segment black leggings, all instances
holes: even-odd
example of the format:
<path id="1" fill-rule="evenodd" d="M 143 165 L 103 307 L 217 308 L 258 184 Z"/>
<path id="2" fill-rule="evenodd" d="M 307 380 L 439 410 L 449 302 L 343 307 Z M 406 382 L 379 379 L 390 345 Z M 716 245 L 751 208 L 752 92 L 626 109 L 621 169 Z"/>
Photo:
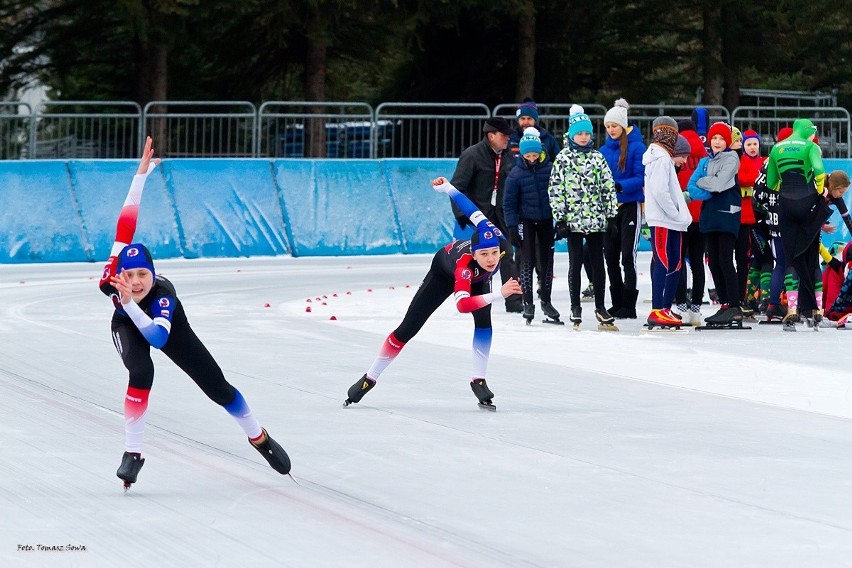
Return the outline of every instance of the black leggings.
<path id="1" fill-rule="evenodd" d="M 589 261 L 592 272 L 592 281 L 595 297 L 595 308 L 604 309 L 604 303 L 606 280 L 603 246 L 604 232 L 586 233 L 571 232 L 568 237 L 569 261 L 569 292 L 572 307 L 580 307 L 581 272 L 583 267 L 583 239 L 588 243 Z"/>
<path id="2" fill-rule="evenodd" d="M 734 254 L 737 236 L 731 233 L 716 231 L 705 233 L 709 269 L 713 277 L 717 293 L 721 304 L 727 304 L 733 307 L 740 307 L 742 296 L 738 291 L 737 274 L 734 262 Z"/>
<path id="3" fill-rule="evenodd" d="M 455 284 L 454 279 L 448 276 L 441 265 L 441 257 L 447 255 L 442 248 L 433 258 L 432 265 L 411 302 L 401 324 L 394 330 L 393 334 L 400 342 L 407 343 L 416 335 L 432 314 L 453 293 Z M 472 312 L 475 328 L 491 328 L 491 304 Z M 471 295 L 478 295 L 489 292 L 491 279 L 473 283 L 471 287 Z"/>
<path id="4" fill-rule="evenodd" d="M 523 292 L 523 299 L 525 304 L 531 304 L 533 299 L 532 272 L 537 258 L 539 259 L 538 274 L 541 286 L 540 291 L 540 297 L 543 302 L 550 302 L 552 289 L 554 254 L 554 234 L 552 218 L 541 221 L 524 220 L 522 224 L 523 238 L 520 250 L 520 281 Z"/>
<path id="5" fill-rule="evenodd" d="M 235 389 L 225 378 L 221 369 L 189 325 L 182 307 L 180 305 L 175 311 L 168 340 L 161 351 L 189 376 L 211 400 L 220 405 L 224 406 L 232 402 L 235 396 Z M 115 313 L 112 319 L 111 327 L 115 345 L 129 374 L 129 386 L 137 389 L 150 390 L 154 380 L 154 367 L 150 353 L 150 345 L 129 318 Z"/>

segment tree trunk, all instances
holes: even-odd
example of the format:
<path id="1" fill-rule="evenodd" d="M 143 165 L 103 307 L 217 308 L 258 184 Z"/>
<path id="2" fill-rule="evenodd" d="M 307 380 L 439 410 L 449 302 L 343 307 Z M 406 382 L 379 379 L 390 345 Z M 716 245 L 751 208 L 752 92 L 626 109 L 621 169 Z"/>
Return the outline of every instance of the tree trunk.
<path id="1" fill-rule="evenodd" d="M 519 18 L 517 51 L 518 53 L 515 92 L 515 101 L 520 102 L 526 97 L 534 97 L 536 42 L 536 12 L 532 0 L 524 0 L 522 4 L 521 13 Z"/>
<path id="2" fill-rule="evenodd" d="M 319 7 L 314 7 L 308 16 L 307 33 L 307 51 L 305 65 L 305 93 L 307 101 L 324 101 L 326 96 L 327 52 L 328 40 L 324 30 Z M 305 129 L 305 157 L 326 157 L 326 143 L 325 118 L 311 118 L 306 120 Z M 309 108 L 308 112 L 312 114 L 325 114 L 325 107 L 315 106 Z"/>
<path id="3" fill-rule="evenodd" d="M 721 41 L 722 49 L 721 55 L 723 80 L 723 103 L 726 108 L 731 110 L 739 106 L 740 85 L 739 80 L 740 67 L 739 62 L 739 52 L 742 44 L 738 39 L 738 29 L 735 4 L 727 3 L 722 8 L 721 16 L 723 24 Z"/>
<path id="4" fill-rule="evenodd" d="M 138 103 L 143 107 L 148 103 L 155 100 L 168 100 L 168 48 L 165 44 L 137 41 L 136 45 L 137 63 L 137 74 L 136 78 Z M 151 135 L 154 141 L 158 156 L 166 156 L 168 152 L 167 123 L 166 118 L 154 118 L 147 122 L 144 129 L 146 135 Z M 153 113 L 161 113 L 167 110 L 163 105 L 148 109 Z M 141 152 L 141 146 L 137 153 Z"/>
<path id="5" fill-rule="evenodd" d="M 723 83 L 722 70 L 722 46 L 720 30 L 722 24 L 721 9 L 717 3 L 713 4 L 707 3 L 703 10 L 704 30 L 702 52 L 704 97 L 702 102 L 707 105 L 719 105 L 722 101 L 722 87 Z"/>

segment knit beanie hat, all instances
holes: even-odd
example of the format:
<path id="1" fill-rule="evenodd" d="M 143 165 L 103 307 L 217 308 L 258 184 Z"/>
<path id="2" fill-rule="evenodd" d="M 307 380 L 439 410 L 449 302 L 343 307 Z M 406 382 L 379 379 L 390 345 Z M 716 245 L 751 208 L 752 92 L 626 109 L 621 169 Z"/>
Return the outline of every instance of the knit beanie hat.
<path id="1" fill-rule="evenodd" d="M 531 99 L 527 97 L 519 106 L 515 114 L 517 119 L 518 118 L 525 116 L 531 117 L 537 122 L 539 118 L 536 102 Z"/>
<path id="2" fill-rule="evenodd" d="M 681 135 L 678 135 L 675 145 L 673 155 L 676 157 L 688 157 L 691 153 L 691 147 L 687 139 Z"/>
<path id="3" fill-rule="evenodd" d="M 696 132 L 700 135 L 707 134 L 709 123 L 709 114 L 706 108 L 702 107 L 696 107 L 691 114 L 691 118 L 696 127 Z"/>
<path id="4" fill-rule="evenodd" d="M 850 186 L 850 179 L 847 173 L 842 170 L 835 170 L 829 174 L 827 186 L 829 190 L 833 190 L 842 188 L 846 188 Z"/>
<path id="5" fill-rule="evenodd" d="M 668 151 L 670 155 L 674 155 L 675 151 L 675 146 L 679 135 L 676 121 L 668 116 L 660 116 L 655 119 L 652 124 L 652 137 L 654 142 L 662 146 Z"/>
<path id="6" fill-rule="evenodd" d="M 760 136 L 755 130 L 751 129 L 747 129 L 747 130 L 743 132 L 742 139 L 743 143 L 752 138 L 757 139 L 760 143 Z"/>
<path id="7" fill-rule="evenodd" d="M 540 154 L 542 150 L 542 144 L 540 138 L 540 133 L 535 127 L 527 127 L 524 131 L 519 143 L 519 151 L 522 156 L 528 153 L 534 152 Z"/>
<path id="8" fill-rule="evenodd" d="M 731 134 L 732 132 L 731 144 L 738 142 L 742 142 L 743 141 L 743 137 L 741 132 L 737 127 L 731 126 Z"/>
<path id="9" fill-rule="evenodd" d="M 486 248 L 499 247 L 501 239 L 505 239 L 500 230 L 489 221 L 479 223 L 471 238 L 471 252 Z"/>
<path id="10" fill-rule="evenodd" d="M 568 123 L 569 125 L 568 131 L 569 137 L 573 139 L 576 134 L 583 132 L 593 133 L 593 127 L 590 118 L 585 112 L 582 106 L 574 104 L 570 107 Z"/>
<path id="11" fill-rule="evenodd" d="M 619 98 L 615 103 L 613 107 L 606 112 L 604 119 L 604 124 L 613 123 L 617 124 L 624 129 L 628 128 L 627 113 L 630 104 L 623 98 Z"/>
<path id="12" fill-rule="evenodd" d="M 732 143 L 732 131 L 730 126 L 723 122 L 716 122 L 711 126 L 707 132 L 707 138 L 708 142 L 717 134 L 722 136 L 726 143 L 726 147 L 730 147 Z"/>
<path id="13" fill-rule="evenodd" d="M 144 244 L 135 243 L 127 246 L 119 253 L 116 274 L 118 274 L 125 270 L 130 270 L 144 268 L 150 271 L 155 278 L 156 275 L 151 254 Z"/>
<path id="14" fill-rule="evenodd" d="M 690 131 L 697 131 L 697 127 L 695 123 L 692 119 L 684 119 L 677 122 L 677 125 L 679 132 Z"/>

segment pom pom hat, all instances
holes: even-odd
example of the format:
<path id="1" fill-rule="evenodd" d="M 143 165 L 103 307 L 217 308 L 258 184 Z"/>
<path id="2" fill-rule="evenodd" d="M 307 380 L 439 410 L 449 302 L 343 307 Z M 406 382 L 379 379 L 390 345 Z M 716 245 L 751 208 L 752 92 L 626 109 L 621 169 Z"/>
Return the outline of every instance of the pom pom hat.
<path id="1" fill-rule="evenodd" d="M 614 123 L 620 126 L 624 129 L 628 128 L 627 112 L 629 105 L 624 98 L 619 98 L 615 103 L 613 107 L 606 112 L 604 119 L 604 124 Z"/>
<path id="2" fill-rule="evenodd" d="M 717 122 L 711 125 L 707 133 L 707 140 L 710 141 L 716 135 L 721 135 L 726 143 L 726 147 L 730 147 L 732 143 L 732 132 L 730 127 L 725 122 Z"/>
<path id="3" fill-rule="evenodd" d="M 569 126 L 568 131 L 569 137 L 573 139 L 576 134 L 583 132 L 587 132 L 591 134 L 593 131 L 593 127 L 590 118 L 585 112 L 582 106 L 574 104 L 570 108 L 570 112 L 568 122 Z"/>
<path id="4" fill-rule="evenodd" d="M 532 127 L 528 127 L 524 131 L 523 135 L 519 143 L 519 150 L 521 155 L 534 152 L 540 154 L 542 150 L 542 144 L 540 138 L 540 132 L 536 129 Z"/>

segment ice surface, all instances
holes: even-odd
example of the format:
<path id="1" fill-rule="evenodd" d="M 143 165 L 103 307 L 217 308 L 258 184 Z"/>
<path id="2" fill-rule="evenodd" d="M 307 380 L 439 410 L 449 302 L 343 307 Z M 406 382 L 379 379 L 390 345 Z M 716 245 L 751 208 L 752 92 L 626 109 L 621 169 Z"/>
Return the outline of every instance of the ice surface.
<path id="1" fill-rule="evenodd" d="M 489 380 L 498 412 L 481 411 L 468 386 L 473 321 L 445 303 L 357 406 L 340 408 L 349 386 L 367 369 L 385 336 L 398 324 L 430 261 L 429 256 L 162 260 L 157 270 L 174 281 L 193 326 L 265 426 L 290 453 L 298 485 L 274 472 L 250 446 L 235 422 L 159 352 L 154 355 L 157 372 L 150 402 L 144 468 L 127 496 L 115 474 L 123 449 L 122 407 L 127 375 L 109 337 L 110 302 L 96 290 L 99 263 L 1 266 L 0 419 L 0 566 L 362 566 L 366 567 L 619 566 L 846 566 L 852 557 L 852 411 L 848 348 L 852 334 L 828 329 L 784 334 L 777 326 L 753 326 L 752 331 L 640 335 L 641 320 L 619 321 L 619 334 L 593 331 L 591 304 L 584 303 L 584 332 L 524 321 L 496 306 Z M 567 315 L 567 255 L 558 254 L 553 305 Z M 639 315 L 648 311 L 648 276 L 642 274 Z M 85 546 L 85 551 L 39 551 L 38 546 Z"/>

